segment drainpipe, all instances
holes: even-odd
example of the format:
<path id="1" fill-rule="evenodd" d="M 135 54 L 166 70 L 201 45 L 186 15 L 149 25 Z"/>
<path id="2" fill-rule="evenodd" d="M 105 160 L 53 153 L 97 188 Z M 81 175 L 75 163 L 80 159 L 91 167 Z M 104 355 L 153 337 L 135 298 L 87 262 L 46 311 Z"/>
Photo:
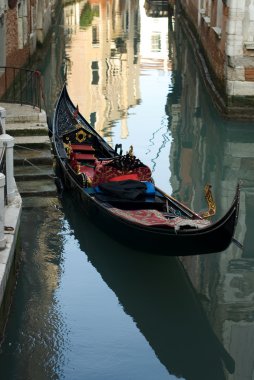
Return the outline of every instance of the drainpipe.
<path id="1" fill-rule="evenodd" d="M 0 250 L 3 250 L 6 246 L 6 239 L 4 235 L 5 215 L 5 210 L 4 193 L 5 179 L 5 175 L 1 173 L 0 174 Z"/>
<path id="2" fill-rule="evenodd" d="M 7 134 L 4 134 L 0 135 L 0 146 L 6 146 L 6 175 L 7 195 L 7 202 L 11 202 L 14 198 L 16 193 L 16 184 L 14 178 L 13 154 L 14 138 L 11 136 Z"/>

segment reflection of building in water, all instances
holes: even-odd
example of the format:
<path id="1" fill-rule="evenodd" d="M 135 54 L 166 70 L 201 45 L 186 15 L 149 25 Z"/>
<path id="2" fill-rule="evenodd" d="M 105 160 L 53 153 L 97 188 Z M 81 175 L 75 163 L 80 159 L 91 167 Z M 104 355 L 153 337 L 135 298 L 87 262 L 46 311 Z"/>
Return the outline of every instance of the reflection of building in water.
<path id="1" fill-rule="evenodd" d="M 121 138 L 128 136 L 127 115 L 128 109 L 139 103 L 139 64 L 137 55 L 139 39 L 139 9 L 137 0 L 123 2 L 121 1 L 92 0 L 88 2 L 83 1 L 74 3 L 65 7 L 65 23 L 72 33 L 67 50 L 69 65 L 67 76 L 68 88 L 71 96 L 79 105 L 79 109 L 96 129 L 100 133 L 110 140 L 110 131 L 105 132 L 107 125 L 111 124 L 116 120 L 122 120 Z"/>
<path id="2" fill-rule="evenodd" d="M 230 377 L 230 379 L 253 379 L 254 373 L 253 369 L 254 363 L 253 357 L 254 343 L 254 278 L 253 274 L 254 270 L 254 238 L 253 234 L 254 216 L 254 131 L 243 131 L 243 125 L 240 125 L 237 132 L 237 126 L 233 130 L 228 127 L 224 144 L 223 177 L 223 188 L 234 186 L 236 178 L 241 179 L 242 183 L 240 215 L 239 225 L 237 229 L 237 239 L 242 242 L 244 247 L 242 252 L 236 246 L 232 246 L 228 256 L 223 256 L 220 263 L 220 272 L 225 275 L 220 279 L 220 292 L 219 297 L 221 297 L 220 318 L 223 322 L 223 326 L 222 330 L 223 336 L 232 354 L 241 366 L 237 370 L 235 377 Z"/>
<path id="3" fill-rule="evenodd" d="M 253 302 L 254 296 L 254 278 L 253 274 L 254 268 L 254 263 L 253 259 L 233 259 L 228 262 L 227 272 L 221 282 L 221 299 L 220 312 L 218 322 L 222 324 L 221 328 L 223 339 L 225 343 L 239 365 L 237 366 L 235 375 L 228 378 L 233 380 L 249 379 L 253 379 L 254 373 L 253 368 L 254 362 L 253 358 L 254 344 L 254 306 Z"/>
<path id="4" fill-rule="evenodd" d="M 19 340 L 13 342 L 13 350 L 18 350 L 20 355 L 18 360 L 16 360 L 16 373 L 20 372 L 22 377 L 27 379 L 38 378 L 44 379 L 49 378 L 54 378 L 56 375 L 56 368 L 60 368 L 62 364 L 63 352 L 68 343 L 68 332 L 66 328 L 65 321 L 58 299 L 57 292 L 62 273 L 61 263 L 65 237 L 62 232 L 64 228 L 63 225 L 63 217 L 58 208 L 58 204 L 55 205 L 52 200 L 52 205 L 47 208 L 32 208 L 24 209 L 22 215 L 21 231 L 23 243 L 23 266 L 22 273 L 25 279 L 20 278 L 21 283 L 17 289 L 20 299 L 15 301 L 18 312 L 22 311 L 22 332 L 17 334 Z M 16 319 L 14 323 L 18 323 L 19 319 Z M 40 376 L 35 376 L 40 372 Z M 18 304 L 22 301 L 22 305 Z"/>
<path id="5" fill-rule="evenodd" d="M 145 0 L 145 2 L 144 7 L 146 11 L 146 15 L 149 17 L 167 17 L 172 9 L 169 4 L 169 1 L 167 0 Z"/>
<path id="6" fill-rule="evenodd" d="M 143 4 L 140 5 L 141 25 L 141 39 L 142 43 L 140 47 L 141 65 L 142 70 L 156 69 L 157 70 L 168 71 L 172 69 L 171 62 L 168 58 L 168 17 L 153 18 L 147 17 Z"/>
<path id="7" fill-rule="evenodd" d="M 201 203 L 203 198 L 201 184 L 209 183 L 213 185 L 214 196 L 217 206 L 217 218 L 224 214 L 232 201 L 237 181 L 242 180 L 239 220 L 235 236 L 244 246 L 243 251 L 233 244 L 224 253 L 204 257 L 199 256 L 188 258 L 182 260 L 195 287 L 201 293 L 212 323 L 218 335 L 236 361 L 236 372 L 227 379 L 252 379 L 254 375 L 253 369 L 254 365 L 253 353 L 254 331 L 254 237 L 253 232 L 254 216 L 254 134 L 252 126 L 245 123 L 231 123 L 219 118 L 208 99 L 204 88 L 196 69 L 195 60 L 180 30 L 178 30 L 178 48 L 177 65 L 172 77 L 176 80 L 174 92 L 168 97 L 168 106 L 173 116 L 172 133 L 174 140 L 171 152 L 171 162 L 172 172 L 176 174 L 172 178 L 172 187 L 176 196 L 198 211 L 206 205 Z"/>

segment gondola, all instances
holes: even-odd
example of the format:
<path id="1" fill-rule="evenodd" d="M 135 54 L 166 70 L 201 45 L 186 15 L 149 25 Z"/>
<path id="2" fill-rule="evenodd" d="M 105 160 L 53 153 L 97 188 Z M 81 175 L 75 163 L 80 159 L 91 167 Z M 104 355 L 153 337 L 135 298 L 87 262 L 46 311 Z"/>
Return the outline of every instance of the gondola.
<path id="1" fill-rule="evenodd" d="M 177 256 L 199 255 L 220 252 L 226 249 L 232 241 L 238 217 L 240 193 L 239 184 L 236 188 L 236 193 L 231 206 L 224 216 L 213 223 L 190 209 L 186 206 L 157 187 L 153 181 L 150 168 L 136 158 L 131 147 L 129 152 L 122 154 L 121 145 L 117 144 L 114 150 L 95 130 L 81 114 L 70 98 L 65 84 L 56 103 L 52 126 L 52 144 L 57 164 L 57 174 L 63 187 L 72 190 L 79 201 L 80 206 L 86 213 L 91 221 L 115 238 L 125 244 L 135 249 L 158 255 Z"/>

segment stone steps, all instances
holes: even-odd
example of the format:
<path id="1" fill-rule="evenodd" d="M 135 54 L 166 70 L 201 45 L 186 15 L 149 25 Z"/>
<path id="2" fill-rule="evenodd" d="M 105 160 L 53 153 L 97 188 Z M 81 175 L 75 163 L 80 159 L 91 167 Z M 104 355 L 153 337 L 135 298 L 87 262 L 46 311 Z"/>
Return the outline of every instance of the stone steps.
<path id="1" fill-rule="evenodd" d="M 51 153 L 50 147 L 48 147 L 48 149 L 31 148 L 27 149 L 27 146 L 22 146 L 18 147 L 14 145 L 14 163 L 15 167 L 20 165 L 22 166 L 26 165 L 25 166 L 29 165 L 31 166 L 36 165 L 40 166 L 49 165 L 53 165 L 53 156 Z"/>
<path id="2" fill-rule="evenodd" d="M 45 111 L 44 110 L 40 110 L 36 107 L 33 107 L 29 105 L 22 105 L 15 103 L 0 103 L 0 106 L 4 108 L 6 111 L 6 123 L 10 124 L 15 123 L 15 124 L 24 123 L 34 122 L 37 123 L 47 123 L 47 116 Z"/>
<path id="3" fill-rule="evenodd" d="M 5 125 L 6 133 L 14 137 L 14 175 L 18 189 L 23 201 L 23 208 L 40 207 L 47 207 L 52 201 L 57 199 L 57 189 L 55 183 L 55 176 L 53 168 L 54 158 L 52 153 L 51 144 L 48 132 L 46 113 L 30 106 L 13 104 L 1 104 L 6 110 L 6 116 Z"/>
<path id="4" fill-rule="evenodd" d="M 46 149 L 51 149 L 51 145 L 50 141 L 49 136 L 17 136 L 19 137 L 15 137 L 15 145 L 21 145 L 24 147 L 31 148 L 29 149 L 36 148 L 40 148 L 40 149 L 44 148 L 44 144 Z"/>
<path id="5" fill-rule="evenodd" d="M 28 180 L 28 179 L 24 181 L 17 181 L 17 186 L 22 197 L 45 196 L 43 197 L 53 196 L 57 194 L 57 190 L 53 179 L 32 179 Z"/>
<path id="6" fill-rule="evenodd" d="M 54 173 L 52 165 L 48 164 L 38 166 L 36 165 L 31 165 L 27 162 L 25 162 L 25 164 L 21 166 L 22 165 L 18 165 L 14 167 L 14 173 L 16 181 L 16 182 L 21 181 L 31 180 L 35 175 L 36 173 L 36 178 L 38 179 L 42 179 L 55 178 L 55 173 Z"/>
<path id="7" fill-rule="evenodd" d="M 38 123 L 34 122 L 34 123 L 30 122 L 22 123 L 8 123 L 6 126 L 6 132 L 14 137 L 21 136 L 44 136 L 48 134 L 48 129 L 47 125 L 44 124 L 46 123 Z"/>

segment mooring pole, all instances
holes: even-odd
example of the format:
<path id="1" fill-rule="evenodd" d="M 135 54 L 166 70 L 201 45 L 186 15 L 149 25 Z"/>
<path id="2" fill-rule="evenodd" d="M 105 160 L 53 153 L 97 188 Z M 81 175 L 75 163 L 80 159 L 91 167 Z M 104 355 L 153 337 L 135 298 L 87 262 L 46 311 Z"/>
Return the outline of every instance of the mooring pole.
<path id="1" fill-rule="evenodd" d="M 3 133 L 5 133 L 5 129 L 6 117 L 6 109 L 2 107 L 0 107 L 0 134 Z"/>
<path id="2" fill-rule="evenodd" d="M 1 135 L 0 136 L 0 145 L 6 147 L 6 176 L 7 196 L 7 202 L 11 202 L 15 196 L 16 192 L 16 185 L 14 177 L 14 173 L 13 154 L 14 138 L 11 136 L 7 134 L 3 134 Z"/>
<path id="3" fill-rule="evenodd" d="M 0 173 L 0 250 L 2 250 L 5 248 L 6 244 L 6 239 L 4 235 L 5 216 L 5 201 L 4 197 L 5 197 L 4 191 L 5 183 L 5 175 L 2 173 Z"/>

